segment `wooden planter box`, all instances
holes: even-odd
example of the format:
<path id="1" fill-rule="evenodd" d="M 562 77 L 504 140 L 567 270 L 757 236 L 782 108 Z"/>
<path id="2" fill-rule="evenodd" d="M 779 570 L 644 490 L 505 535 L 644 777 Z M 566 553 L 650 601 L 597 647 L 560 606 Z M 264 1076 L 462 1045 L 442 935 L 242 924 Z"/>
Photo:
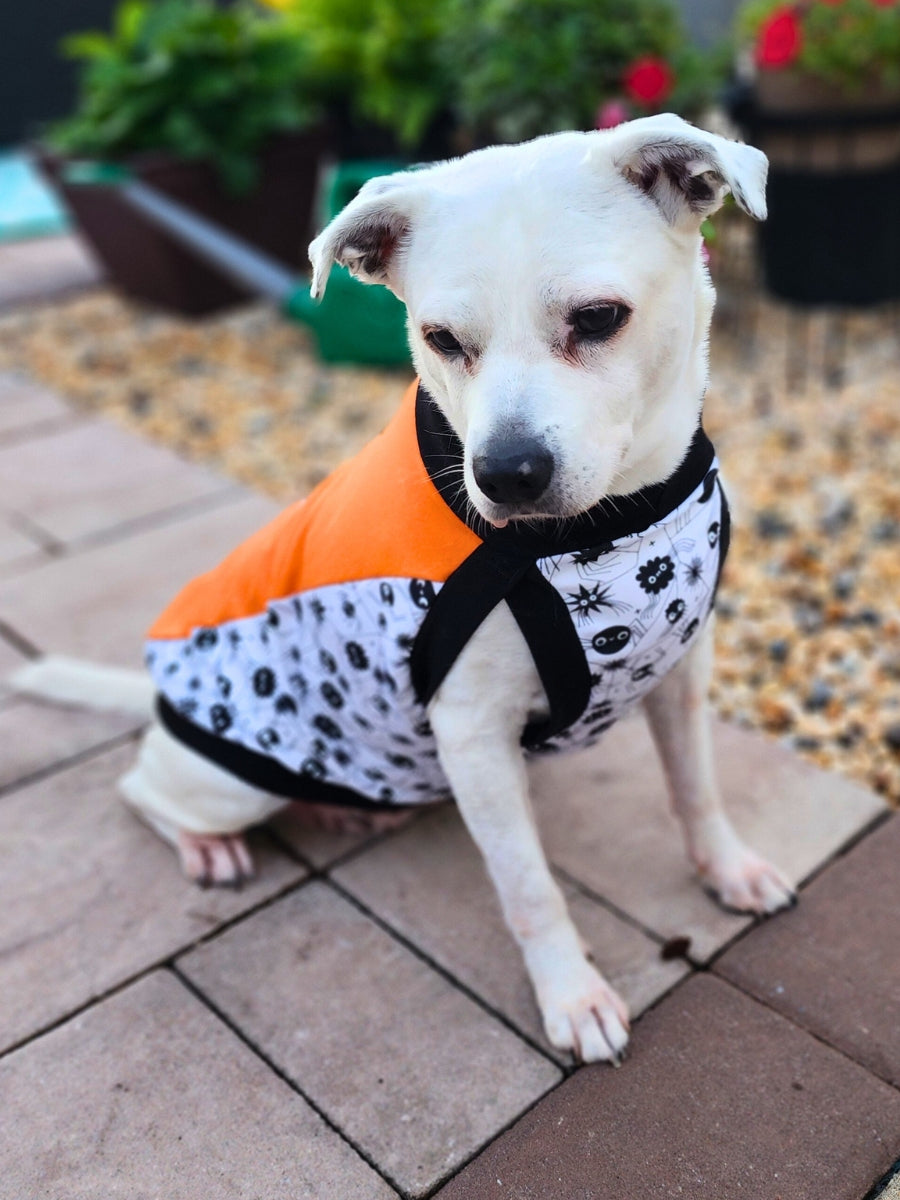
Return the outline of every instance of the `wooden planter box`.
<path id="1" fill-rule="evenodd" d="M 804 304 L 869 305 L 900 298 L 900 130 L 900 93 L 846 97 L 822 84 L 810 87 L 808 82 L 786 73 L 762 77 L 755 89 L 733 96 L 730 107 L 746 138 L 767 153 L 770 163 L 768 194 L 769 218 L 757 231 L 765 281 L 770 291 L 780 298 Z"/>
<path id="2" fill-rule="evenodd" d="M 289 267 L 308 269 L 307 246 L 313 234 L 313 212 L 321 164 L 330 144 L 323 128 L 275 138 L 262 155 L 259 186 L 248 196 L 234 197 L 224 191 L 211 165 L 162 154 L 140 156 L 129 163 L 138 178 L 262 249 Z M 126 294 L 173 312 L 195 317 L 248 301 L 250 296 L 172 239 L 118 197 L 114 187 L 70 185 L 60 175 L 67 160 L 39 147 L 35 159 L 46 178 L 57 190 L 112 281 Z"/>

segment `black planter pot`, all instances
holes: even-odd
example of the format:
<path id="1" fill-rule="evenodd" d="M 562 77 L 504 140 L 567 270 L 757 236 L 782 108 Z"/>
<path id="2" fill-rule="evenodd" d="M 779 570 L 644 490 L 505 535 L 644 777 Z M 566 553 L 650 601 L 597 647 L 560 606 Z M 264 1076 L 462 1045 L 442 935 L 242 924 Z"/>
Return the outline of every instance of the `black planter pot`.
<path id="1" fill-rule="evenodd" d="M 757 235 L 765 283 L 771 294 L 799 304 L 868 306 L 900 298 L 900 107 L 838 111 L 777 112 L 760 106 L 751 92 L 732 95 L 729 107 L 747 139 L 769 155 L 768 220 L 758 227 Z"/>
<path id="2" fill-rule="evenodd" d="M 313 232 L 313 208 L 318 186 L 320 165 L 331 143 L 327 131 L 319 128 L 274 138 L 262 154 L 259 184 L 250 195 L 235 197 L 224 191 L 211 165 L 161 154 L 143 155 L 129 163 L 137 177 L 272 255 L 289 267 L 308 269 L 306 249 Z M 60 195 L 113 283 L 132 297 L 183 315 L 202 316 L 246 301 L 252 297 L 202 261 L 119 198 L 114 187 L 71 185 L 62 176 L 67 160 L 39 147 L 35 155 L 36 164 Z"/>

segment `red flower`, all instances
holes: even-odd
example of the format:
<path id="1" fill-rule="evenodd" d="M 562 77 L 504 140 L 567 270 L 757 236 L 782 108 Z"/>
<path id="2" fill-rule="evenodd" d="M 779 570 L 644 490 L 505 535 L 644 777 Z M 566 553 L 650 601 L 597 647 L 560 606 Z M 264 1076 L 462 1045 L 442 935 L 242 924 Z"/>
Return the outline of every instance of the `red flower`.
<path id="1" fill-rule="evenodd" d="M 632 100 L 647 105 L 654 105 L 665 99 L 671 92 L 674 85 L 674 76 L 669 66 L 663 59 L 651 56 L 646 56 L 635 61 L 627 70 L 623 78 L 623 85 L 627 94 Z"/>
<path id="2" fill-rule="evenodd" d="M 756 61 L 759 66 L 769 68 L 786 66 L 795 61 L 800 52 L 802 43 L 802 30 L 795 10 L 787 5 L 775 10 L 760 28 L 756 49 Z"/>
<path id="3" fill-rule="evenodd" d="M 595 129 L 607 129 L 615 127 L 629 120 L 631 114 L 629 108 L 621 99 L 612 99 L 604 102 L 599 108 L 595 117 Z"/>

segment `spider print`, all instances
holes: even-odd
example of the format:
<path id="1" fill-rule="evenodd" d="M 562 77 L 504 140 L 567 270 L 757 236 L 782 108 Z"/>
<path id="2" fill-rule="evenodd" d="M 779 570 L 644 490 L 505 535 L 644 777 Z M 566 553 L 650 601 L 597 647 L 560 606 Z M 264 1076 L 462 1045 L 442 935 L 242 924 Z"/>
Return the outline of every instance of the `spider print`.
<path id="1" fill-rule="evenodd" d="M 232 648 L 236 648 L 240 645 L 242 640 L 241 633 L 236 629 L 233 628 L 228 631 L 227 638 Z"/>
<path id="2" fill-rule="evenodd" d="M 695 587 L 702 582 L 703 576 L 703 560 L 699 557 L 694 557 L 685 568 L 685 577 L 686 583 L 690 586 Z"/>
<path id="3" fill-rule="evenodd" d="M 307 758 L 302 764 L 300 769 L 301 773 L 309 776 L 314 779 L 323 780 L 327 777 L 327 769 L 324 764 L 320 760 L 313 758 Z"/>
<path id="4" fill-rule="evenodd" d="M 296 701 L 289 695 L 285 693 L 279 696 L 275 703 L 275 708 L 278 713 L 282 714 L 287 713 L 295 714 L 299 711 Z"/>
<path id="5" fill-rule="evenodd" d="M 274 694 L 277 684 L 276 676 L 272 670 L 263 666 L 254 673 L 252 680 L 253 689 L 256 695 L 265 698 Z"/>
<path id="6" fill-rule="evenodd" d="M 673 625 L 678 622 L 684 614 L 686 607 L 684 600 L 677 598 L 671 601 L 666 610 L 665 616 L 669 624 Z"/>
<path id="7" fill-rule="evenodd" d="M 594 587 L 589 589 L 581 584 L 577 593 L 568 593 L 567 604 L 578 620 L 588 619 L 592 613 L 598 613 L 606 609 L 618 612 L 628 606 L 609 598 L 612 588 L 598 583 Z"/>
<path id="8" fill-rule="evenodd" d="M 642 589 L 649 594 L 656 595 L 667 587 L 674 580 L 675 567 L 672 559 L 668 554 L 652 559 L 639 568 L 636 578 Z"/>
<path id="9" fill-rule="evenodd" d="M 373 675 L 377 682 L 388 688 L 391 692 L 397 693 L 397 684 L 393 677 L 388 672 L 384 671 L 379 668 L 374 668 Z"/>
<path id="10" fill-rule="evenodd" d="M 319 714 L 314 717 L 312 724 L 318 729 L 327 737 L 334 740 L 342 739 L 343 735 L 341 728 L 329 717 L 323 714 Z"/>
<path id="11" fill-rule="evenodd" d="M 326 607 L 319 598 L 313 598 L 309 604 L 318 623 L 322 623 L 326 614 Z"/>
<path id="12" fill-rule="evenodd" d="M 215 733 L 220 735 L 226 732 L 231 726 L 233 722 L 232 716 L 228 708 L 220 704 L 216 704 L 210 710 L 210 722 Z"/>
<path id="13" fill-rule="evenodd" d="M 342 611 L 347 618 L 349 619 L 354 617 L 356 610 L 355 605 L 350 600 L 345 598 L 342 604 Z"/>
<path id="14" fill-rule="evenodd" d="M 434 601 L 436 595 L 433 583 L 429 580 L 419 579 L 412 579 L 409 586 L 411 599 L 416 606 L 423 609 L 428 609 Z"/>
<path id="15" fill-rule="evenodd" d="M 321 648 L 319 657 L 322 667 L 330 674 L 336 674 L 338 670 L 338 665 L 334 657 L 329 651 Z"/>
<path id="16" fill-rule="evenodd" d="M 205 650 L 212 648 L 218 643 L 218 632 L 214 629 L 201 629 L 195 634 L 194 643 L 198 649 Z"/>
<path id="17" fill-rule="evenodd" d="M 351 666 L 358 670 L 366 670 L 370 664 L 365 650 L 359 643 L 353 642 L 348 642 L 345 647 L 346 654 Z"/>
<path id="18" fill-rule="evenodd" d="M 699 618 L 694 618 L 685 629 L 682 634 L 681 639 L 682 644 L 686 643 L 693 635 L 696 631 L 700 623 Z"/>
<path id="19" fill-rule="evenodd" d="M 622 625 L 609 627 L 597 633 L 593 638 L 591 644 L 594 650 L 603 655 L 612 655 L 621 651 L 631 642 L 632 634 L 630 627 Z"/>
<path id="20" fill-rule="evenodd" d="M 612 552 L 615 548 L 615 544 L 611 540 L 598 545 L 587 548 L 572 555 L 572 562 L 577 565 L 582 566 L 586 566 L 594 563 L 602 556 Z"/>

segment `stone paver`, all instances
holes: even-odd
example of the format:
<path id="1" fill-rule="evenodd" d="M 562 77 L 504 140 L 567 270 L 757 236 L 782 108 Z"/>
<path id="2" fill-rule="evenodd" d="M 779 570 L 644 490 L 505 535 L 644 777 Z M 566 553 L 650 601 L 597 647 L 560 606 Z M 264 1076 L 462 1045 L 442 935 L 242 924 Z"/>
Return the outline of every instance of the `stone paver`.
<path id="1" fill-rule="evenodd" d="M 396 1194 L 303 1100 L 169 973 L 157 972 L 0 1062 L 3 1119 L 0 1123 L 0 1196 L 19 1200 L 225 1200 L 386 1200 Z"/>
<path id="2" fill-rule="evenodd" d="M 55 651 L 119 665 L 140 666 L 142 647 L 146 629 L 172 597 L 194 576 L 213 565 L 278 511 L 277 505 L 260 497 L 250 496 L 225 501 L 208 511 L 181 517 L 171 523 L 53 561 L 5 583 L 0 594 L 0 619 L 45 652 Z"/>
<path id="3" fill-rule="evenodd" d="M 579 1071 L 511 1129 L 439 1193 L 441 1200 L 591 1200 L 609 1197 L 650 1200 L 682 1196 L 697 1200 L 858 1200 L 900 1153 L 900 1095 L 852 1062 L 745 995 L 707 974 L 689 979 L 636 1026 L 631 1054 L 619 1071 L 597 1066 Z"/>
<path id="4" fill-rule="evenodd" d="M 503 921 L 496 896 L 479 855 L 455 808 L 448 806 L 426 814 L 411 827 L 391 837 L 336 870 L 333 878 L 534 1040 L 540 1041 L 549 1052 L 521 955 Z M 624 995 L 633 1015 L 640 1013 L 683 977 L 688 968 L 682 961 L 662 962 L 658 944 L 605 909 L 569 888 L 567 898 L 572 916 L 605 975 Z"/>
<path id="5" fill-rule="evenodd" d="M 618 724 L 588 753 L 535 762 L 532 771 L 538 820 L 550 861 L 663 938 L 690 937 L 690 956 L 704 962 L 749 924 L 749 918 L 724 913 L 698 888 L 685 855 L 678 826 L 669 812 L 662 770 L 644 721 L 640 717 Z M 802 880 L 885 809 L 881 799 L 851 781 L 813 768 L 769 738 L 719 722 L 715 727 L 715 745 L 728 808 L 738 829 L 753 847 L 774 860 L 795 883 Z"/>
<path id="6" fill-rule="evenodd" d="M 717 971 L 896 1086 L 900 1086 L 900 903 L 900 819 L 895 817 L 832 866 L 805 891 L 802 904 L 783 921 L 764 926 L 739 942 L 715 965 Z"/>
<path id="7" fill-rule="evenodd" d="M 72 416 L 73 410 L 56 394 L 38 385 L 12 374 L 0 372 L 0 446 L 13 438 L 19 439 L 54 429 Z"/>
<path id="8" fill-rule="evenodd" d="M 96 284 L 102 277 L 102 271 L 83 240 L 73 235 L 63 235 L 0 245 L 0 310 L 25 302 L 37 302 Z"/>
<path id="9" fill-rule="evenodd" d="M 163 513 L 198 499 L 236 490 L 232 482 L 205 468 L 185 462 L 167 449 L 138 438 L 103 420 L 85 420 L 37 439 L 0 449 L 0 508 L 27 515 L 29 520 L 59 543 L 69 543 L 93 535 L 97 535 L 136 520 Z"/>
<path id="10" fill-rule="evenodd" d="M 314 882 L 191 952 L 178 963 L 199 989 L 299 1086 L 310 1099 L 403 1190 L 420 1196 L 559 1080 L 558 1069 L 527 1046 L 326 885 Z"/>
<path id="11" fill-rule="evenodd" d="M 23 654 L 2 636 L 0 631 L 0 703 L 4 703 L 4 698 L 9 698 L 9 689 L 5 682 L 6 678 L 16 669 L 24 664 L 27 660 Z"/>
<path id="12" fill-rule="evenodd" d="M 133 745 L 101 753 L 68 769 L 0 797 L 0 1050 L 56 1021 L 126 979 L 169 956 L 302 877 L 305 869 L 263 844 L 256 847 L 259 877 L 239 893 L 220 888 L 204 892 L 181 876 L 174 852 L 138 821 L 118 800 L 114 783 L 134 759 Z"/>
<path id="13" fill-rule="evenodd" d="M 0 763 L 0 791 L 41 770 L 74 757 L 92 748 L 140 727 L 140 720 L 121 713 L 88 711 L 35 702 L 16 697 L 0 711 L 0 744 L 4 748 Z"/>
<path id="14" fill-rule="evenodd" d="M 42 543 L 18 527 L 8 514 L 0 513 L 0 580 L 24 567 L 37 565 L 45 559 L 45 552 Z"/>

